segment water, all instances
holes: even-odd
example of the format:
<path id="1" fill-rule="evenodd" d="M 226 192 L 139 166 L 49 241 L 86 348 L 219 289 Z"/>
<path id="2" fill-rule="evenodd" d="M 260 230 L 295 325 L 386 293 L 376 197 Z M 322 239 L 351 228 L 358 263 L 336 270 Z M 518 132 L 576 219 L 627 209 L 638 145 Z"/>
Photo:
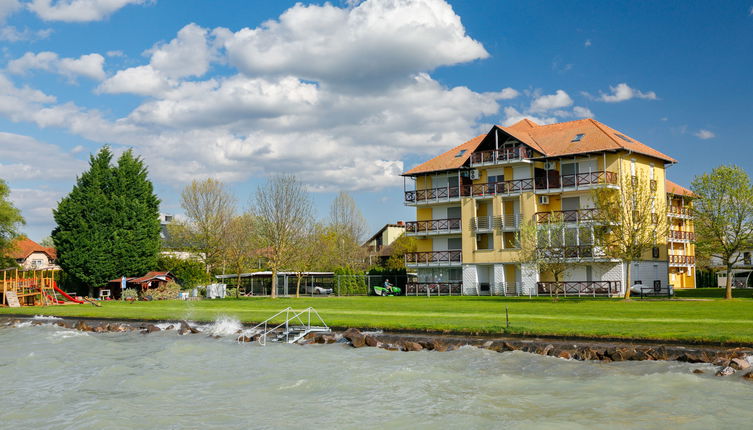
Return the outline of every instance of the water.
<path id="1" fill-rule="evenodd" d="M 204 330 L 227 335 L 219 340 L 203 334 L 179 336 L 173 331 L 144 335 L 136 333 L 92 334 L 47 326 L 0 327 L 0 429 L 297 429 L 367 429 L 390 428 L 419 429 L 455 428 L 472 429 L 504 428 L 519 429 L 556 428 L 679 428 L 690 429 L 749 428 L 753 414 L 750 404 L 753 394 L 753 385 L 737 377 L 721 378 L 712 376 L 713 366 L 666 362 L 640 362 L 604 363 L 570 361 L 517 352 L 499 353 L 467 347 L 451 352 L 401 353 L 372 348 L 354 349 L 344 345 L 258 345 L 234 343 L 234 321 L 223 320 Z M 691 374 L 693 368 L 702 368 L 707 374 Z"/>

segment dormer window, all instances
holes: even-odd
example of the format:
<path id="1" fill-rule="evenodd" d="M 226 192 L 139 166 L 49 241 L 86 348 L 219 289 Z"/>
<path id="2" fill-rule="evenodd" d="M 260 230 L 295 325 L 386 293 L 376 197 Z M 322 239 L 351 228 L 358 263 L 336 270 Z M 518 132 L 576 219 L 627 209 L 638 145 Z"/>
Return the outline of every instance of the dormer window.
<path id="1" fill-rule="evenodd" d="M 586 135 L 584 134 L 578 134 L 570 141 L 573 142 L 577 142 L 581 141 L 581 139 Z"/>
<path id="2" fill-rule="evenodd" d="M 455 158 L 458 158 L 463 156 L 467 151 L 466 149 L 462 149 L 464 150 L 460 150 L 455 156 Z"/>
<path id="3" fill-rule="evenodd" d="M 633 142 L 630 139 L 623 135 L 618 133 L 615 133 L 615 137 L 616 136 L 621 139 L 627 142 Z"/>

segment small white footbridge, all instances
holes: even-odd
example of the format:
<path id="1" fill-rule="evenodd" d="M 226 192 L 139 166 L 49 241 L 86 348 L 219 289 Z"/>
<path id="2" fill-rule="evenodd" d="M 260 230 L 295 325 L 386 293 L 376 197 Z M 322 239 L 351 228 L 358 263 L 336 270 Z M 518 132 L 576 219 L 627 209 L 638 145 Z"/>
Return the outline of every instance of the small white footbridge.
<path id="1" fill-rule="evenodd" d="M 297 311 L 288 306 L 250 329 L 246 330 L 239 336 L 239 340 L 244 336 L 249 336 L 254 337 L 259 344 L 265 345 L 268 339 L 275 342 L 296 343 L 303 339 L 307 335 L 311 333 L 328 333 L 332 331 L 313 307 L 309 307 L 301 311 Z M 284 317 L 284 321 L 279 323 L 272 322 L 277 321 Z"/>

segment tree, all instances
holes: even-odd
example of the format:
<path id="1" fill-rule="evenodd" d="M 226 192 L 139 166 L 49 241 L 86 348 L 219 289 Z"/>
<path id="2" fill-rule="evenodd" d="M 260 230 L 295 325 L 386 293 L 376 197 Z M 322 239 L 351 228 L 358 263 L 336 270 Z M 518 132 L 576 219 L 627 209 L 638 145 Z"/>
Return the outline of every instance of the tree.
<path id="1" fill-rule="evenodd" d="M 659 196 L 646 176 L 639 173 L 635 175 L 622 175 L 619 179 L 619 188 L 598 188 L 593 191 L 593 198 L 601 223 L 594 228 L 596 243 L 606 256 L 620 260 L 627 266 L 626 277 L 625 299 L 630 299 L 631 275 L 632 263 L 641 259 L 643 255 L 657 245 L 662 240 L 667 240 L 668 230 L 665 196 Z"/>
<path id="2" fill-rule="evenodd" d="M 554 292 L 558 295 L 562 286 L 560 282 L 565 272 L 572 266 L 580 263 L 585 256 L 592 255 L 592 244 L 585 248 L 575 247 L 576 239 L 573 235 L 580 234 L 579 230 L 568 227 L 564 220 L 560 218 L 552 218 L 546 224 L 538 224 L 532 221 L 528 221 L 521 225 L 519 240 L 519 259 L 521 263 L 533 265 L 540 273 L 550 273 L 555 283 Z"/>
<path id="3" fill-rule="evenodd" d="M 52 234 L 52 239 L 57 250 L 59 264 L 69 275 L 90 288 L 102 285 L 117 277 L 142 275 L 156 266 L 160 243 L 159 200 L 153 192 L 153 186 L 148 177 L 148 172 L 142 160 L 134 156 L 131 150 L 124 152 L 119 158 L 116 165 L 112 166 L 112 153 L 108 147 L 104 147 L 95 155 L 90 156 L 89 169 L 80 176 L 71 192 L 61 200 L 53 213 L 57 225 Z"/>
<path id="4" fill-rule="evenodd" d="M 393 271 L 404 270 L 406 269 L 405 262 L 405 253 L 417 252 L 417 240 L 413 237 L 402 234 L 390 245 L 391 251 L 389 256 L 385 264 L 385 268 Z"/>
<path id="5" fill-rule="evenodd" d="M 5 259 L 5 254 L 13 248 L 13 242 L 19 236 L 18 228 L 25 223 L 20 211 L 9 201 L 10 189 L 4 181 L 0 178 L 0 259 Z M 11 261 L 2 261 L 2 268 L 7 267 Z M 11 262 L 15 265 L 14 261 Z"/>
<path id="6" fill-rule="evenodd" d="M 313 221 L 313 208 L 311 200 L 302 183 L 292 175 L 276 175 L 269 179 L 264 185 L 257 188 L 253 212 L 257 219 L 257 235 L 260 247 L 269 249 L 269 255 L 268 264 L 272 273 L 272 289 L 271 294 L 274 299 L 277 295 L 277 273 L 292 261 L 300 242 L 306 238 L 306 232 Z"/>
<path id="7" fill-rule="evenodd" d="M 297 241 L 290 264 L 291 269 L 295 272 L 296 278 L 296 298 L 300 297 L 300 286 L 305 273 L 313 270 L 323 264 L 325 256 L 321 251 L 325 248 L 324 243 L 326 236 L 324 226 L 315 222 L 307 230 L 303 232 L 302 240 Z"/>
<path id="8" fill-rule="evenodd" d="M 236 298 L 239 297 L 241 274 L 254 264 L 257 255 L 255 231 L 255 220 L 253 216 L 249 214 L 245 214 L 231 218 L 225 231 L 225 236 L 222 242 L 224 257 L 228 267 L 232 272 L 236 274 Z"/>
<path id="9" fill-rule="evenodd" d="M 169 271 L 176 277 L 179 284 L 186 289 L 191 289 L 201 285 L 205 285 L 211 282 L 211 277 L 206 271 L 204 265 L 201 261 L 193 260 L 161 255 L 158 259 L 156 269 L 162 271 Z"/>
<path id="10" fill-rule="evenodd" d="M 695 177 L 690 187 L 699 197 L 693 204 L 692 211 L 694 218 L 696 237 L 696 247 L 700 254 L 718 258 L 724 266 L 727 277 L 725 299 L 732 299 L 732 267 L 743 258 L 743 250 L 753 246 L 753 190 L 750 179 L 743 169 L 735 165 L 715 167 L 710 173 Z"/>
<path id="11" fill-rule="evenodd" d="M 48 237 L 43 238 L 39 245 L 50 248 L 54 247 L 54 243 L 51 237 L 50 236 L 46 236 Z"/>
<path id="12" fill-rule="evenodd" d="M 366 254 L 366 250 L 361 247 L 361 242 L 367 230 L 367 225 L 365 219 L 353 198 L 347 192 L 340 192 L 331 204 L 330 211 L 329 225 L 334 235 L 334 256 L 336 260 L 334 264 L 338 266 L 354 268 L 363 265 Z"/>
<path id="13" fill-rule="evenodd" d="M 221 263 L 223 256 L 223 242 L 227 235 L 227 228 L 235 212 L 235 199 L 227 190 L 222 182 L 210 178 L 203 181 L 194 180 L 181 192 L 181 205 L 185 212 L 187 221 L 178 222 L 168 227 L 172 241 L 172 246 L 188 250 L 197 254 L 204 263 L 207 272 Z"/>

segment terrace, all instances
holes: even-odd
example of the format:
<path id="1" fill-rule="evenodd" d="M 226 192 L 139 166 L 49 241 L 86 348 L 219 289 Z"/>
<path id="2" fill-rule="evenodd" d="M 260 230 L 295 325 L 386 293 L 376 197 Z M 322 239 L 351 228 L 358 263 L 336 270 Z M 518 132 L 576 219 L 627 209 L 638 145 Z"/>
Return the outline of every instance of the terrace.
<path id="1" fill-rule="evenodd" d="M 513 162 L 519 162 L 528 159 L 533 155 L 531 150 L 523 146 L 512 147 L 493 150 L 475 152 L 471 155 L 470 164 L 472 167 L 505 164 Z"/>
<path id="2" fill-rule="evenodd" d="M 407 266 L 459 266 L 462 262 L 462 250 L 446 250 L 444 251 L 435 251 L 417 252 L 405 253 L 405 262 Z"/>
<path id="3" fill-rule="evenodd" d="M 597 210 L 593 208 L 591 209 L 565 210 L 563 211 L 539 212 L 535 213 L 535 218 L 538 223 L 563 222 L 570 223 L 591 222 L 600 220 Z"/>
<path id="4" fill-rule="evenodd" d="M 442 234 L 459 234 L 461 231 L 461 218 L 450 218 L 448 219 L 442 219 L 406 222 L 406 235 L 411 236 L 439 235 Z"/>

